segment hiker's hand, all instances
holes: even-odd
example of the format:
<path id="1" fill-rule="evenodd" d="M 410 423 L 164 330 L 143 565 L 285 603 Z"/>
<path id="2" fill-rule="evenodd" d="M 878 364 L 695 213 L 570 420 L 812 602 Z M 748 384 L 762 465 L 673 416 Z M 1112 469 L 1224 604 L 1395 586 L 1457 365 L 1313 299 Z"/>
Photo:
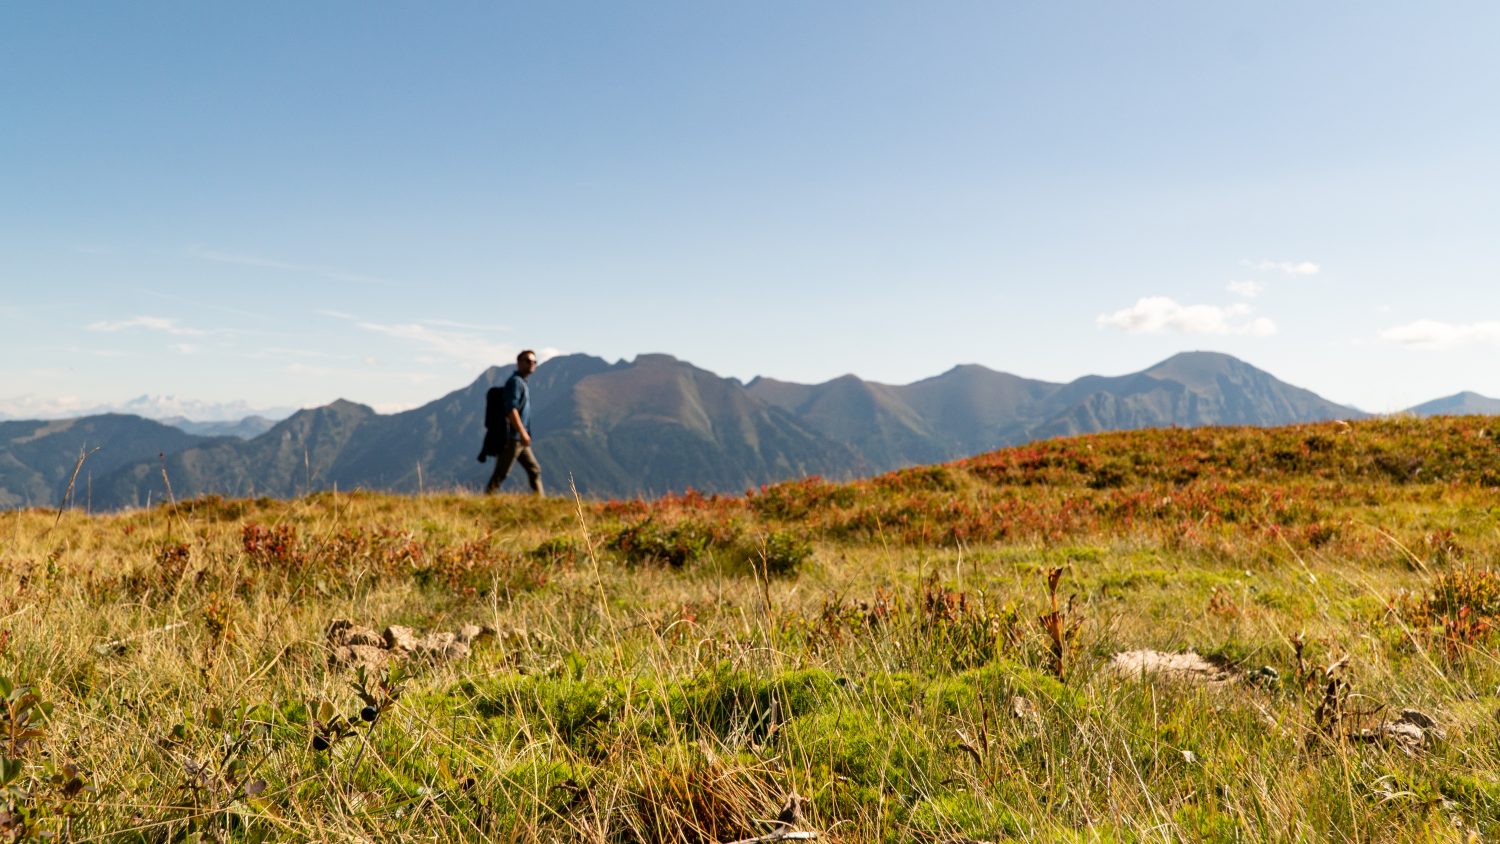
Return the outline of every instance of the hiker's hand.
<path id="1" fill-rule="evenodd" d="M 524 428 L 519 431 L 519 441 L 522 446 L 528 447 L 531 443 L 531 438 L 528 432 Z"/>

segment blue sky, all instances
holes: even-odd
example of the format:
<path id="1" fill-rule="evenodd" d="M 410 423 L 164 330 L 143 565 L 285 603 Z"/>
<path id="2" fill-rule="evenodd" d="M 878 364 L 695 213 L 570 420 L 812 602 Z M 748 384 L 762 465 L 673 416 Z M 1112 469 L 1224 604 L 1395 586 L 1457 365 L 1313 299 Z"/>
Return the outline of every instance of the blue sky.
<path id="1" fill-rule="evenodd" d="M 314 406 L 342 396 L 387 410 L 417 405 L 462 385 L 524 347 L 618 358 L 665 351 L 724 375 L 816 382 L 847 373 L 903 384 L 966 362 L 1050 380 L 1136 371 L 1184 349 L 1222 350 L 1332 399 L 1383 412 L 1467 388 L 1500 397 L 1500 108 L 1500 6 L 1486 3 L 388 3 L 140 4 L 6 4 L 0 20 L 0 413 L 27 415 L 106 405 L 146 393 L 261 407 Z"/>

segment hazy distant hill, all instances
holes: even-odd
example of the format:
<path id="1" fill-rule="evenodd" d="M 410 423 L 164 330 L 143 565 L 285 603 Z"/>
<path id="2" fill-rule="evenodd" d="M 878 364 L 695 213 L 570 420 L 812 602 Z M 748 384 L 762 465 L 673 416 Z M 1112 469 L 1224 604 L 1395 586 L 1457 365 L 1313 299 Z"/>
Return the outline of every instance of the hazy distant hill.
<path id="1" fill-rule="evenodd" d="M 1473 392 L 1465 391 L 1454 395 L 1430 401 L 1410 408 L 1404 412 L 1419 416 L 1454 415 L 1500 415 L 1500 400 L 1484 396 Z"/>
<path id="2" fill-rule="evenodd" d="M 1185 353 L 1131 376 L 1081 378 L 1066 385 L 1039 381 L 968 365 L 910 385 L 885 385 L 848 376 L 809 386 L 759 377 L 745 386 L 664 354 L 613 363 L 582 354 L 550 359 L 532 375 L 533 421 L 546 482 L 553 494 L 567 494 L 569 477 L 588 496 L 650 495 L 687 489 L 736 492 L 765 483 L 812 474 L 841 478 L 949 459 L 1039 438 L 1104 430 L 1165 426 L 1272 425 L 1365 415 L 1283 382 L 1235 358 L 1215 353 Z M 473 383 L 416 409 L 386 416 L 348 400 L 298 412 L 251 439 L 197 437 L 135 416 L 102 416 L 64 422 L 0 423 L 0 506 L 56 503 L 82 443 L 106 444 L 86 465 L 94 508 L 134 506 L 163 498 L 161 452 L 176 498 L 207 494 L 289 496 L 319 489 L 375 488 L 402 491 L 481 487 L 493 464 L 477 464 L 485 391 L 510 375 L 508 366 L 488 369 Z M 524 487 L 518 471 L 509 488 Z"/>
<path id="3" fill-rule="evenodd" d="M 194 420 L 192 424 L 223 423 L 233 424 L 251 417 L 264 418 L 272 422 L 285 418 L 294 412 L 294 408 L 280 407 L 256 408 L 243 401 L 216 402 L 187 399 L 169 395 L 142 395 L 134 398 L 84 411 L 81 415 L 98 415 L 109 413 L 133 415 L 175 425 L 177 420 Z M 191 434 L 200 432 L 187 429 Z"/>
<path id="4" fill-rule="evenodd" d="M 368 407 L 341 400 L 324 407 L 299 411 L 252 441 L 220 438 L 167 455 L 165 466 L 175 497 L 182 498 L 212 493 L 239 496 L 287 496 L 336 485 L 344 488 L 379 485 L 353 482 L 339 471 L 339 465 L 357 430 L 377 414 Z M 116 506 L 136 506 L 150 499 L 159 501 L 165 493 L 157 462 L 149 459 L 129 464 L 94 482 L 94 501 Z"/>
<path id="5" fill-rule="evenodd" d="M 76 419 L 0 422 L 0 507 L 57 506 L 61 501 L 81 453 L 87 455 L 76 482 L 73 499 L 82 505 L 89 502 L 97 480 L 132 462 L 156 459 L 158 454 L 180 452 L 210 440 L 166 425 L 131 415 L 107 414 Z M 109 495 L 98 501 L 105 507 L 119 506 L 119 502 Z"/>
<path id="6" fill-rule="evenodd" d="M 243 439 L 250 439 L 263 433 L 275 425 L 277 421 L 258 415 L 250 415 L 238 420 L 230 421 L 195 421 L 182 416 L 162 418 L 160 422 L 200 436 L 231 436 Z"/>

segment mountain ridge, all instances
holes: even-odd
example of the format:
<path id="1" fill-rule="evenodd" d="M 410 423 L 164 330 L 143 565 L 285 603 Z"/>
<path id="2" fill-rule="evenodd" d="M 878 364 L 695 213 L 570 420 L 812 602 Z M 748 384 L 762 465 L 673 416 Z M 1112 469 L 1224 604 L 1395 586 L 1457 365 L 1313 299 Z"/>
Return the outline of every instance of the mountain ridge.
<path id="1" fill-rule="evenodd" d="M 744 384 L 659 352 L 613 363 L 582 353 L 551 358 L 531 375 L 534 431 L 549 491 L 600 497 L 653 496 L 690 487 L 707 492 L 732 492 L 806 475 L 846 478 L 953 459 L 1036 439 L 1097 431 L 1169 426 L 1267 425 L 1364 416 L 1220 352 L 1184 352 L 1137 373 L 1048 383 L 967 363 L 907 385 L 882 384 L 847 375 L 809 386 L 759 376 Z M 288 497 L 326 488 L 407 491 L 480 487 L 493 466 L 477 464 L 485 391 L 509 378 L 513 365 L 488 367 L 471 383 L 416 408 L 387 415 L 346 399 L 298 411 L 251 439 L 197 436 L 183 432 L 163 438 L 161 425 L 125 436 L 118 420 L 110 424 L 112 463 L 89 465 L 92 503 L 101 508 L 138 506 L 164 497 L 163 469 L 178 499 L 208 494 Z M 73 465 L 77 452 L 105 429 L 84 427 L 45 449 L 0 436 L 0 507 L 60 500 L 61 468 L 36 462 Z M 27 423 L 27 435 L 49 440 L 42 423 Z"/>

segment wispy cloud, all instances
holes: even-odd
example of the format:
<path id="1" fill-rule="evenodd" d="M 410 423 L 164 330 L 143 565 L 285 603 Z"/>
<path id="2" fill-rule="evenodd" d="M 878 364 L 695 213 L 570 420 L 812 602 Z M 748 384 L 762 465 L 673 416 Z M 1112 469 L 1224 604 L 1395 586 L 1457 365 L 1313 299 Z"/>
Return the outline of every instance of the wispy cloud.
<path id="1" fill-rule="evenodd" d="M 1483 321 L 1465 324 L 1456 324 L 1424 319 L 1384 330 L 1379 335 L 1382 340 L 1411 348 L 1439 350 L 1474 344 L 1500 344 L 1500 321 Z"/>
<path id="2" fill-rule="evenodd" d="M 281 368 L 285 375 L 323 379 L 336 379 L 343 382 L 376 383 L 388 383 L 395 381 L 418 385 L 438 382 L 442 377 L 435 373 L 419 371 L 330 366 L 298 362 L 293 362 Z"/>
<path id="3" fill-rule="evenodd" d="M 53 398 L 44 398 L 31 395 L 25 395 L 0 399 L 0 418 L 37 419 L 47 419 L 81 415 L 86 405 L 78 396 L 66 395 Z"/>
<path id="4" fill-rule="evenodd" d="M 401 287 L 398 283 L 387 279 L 335 268 L 282 261 L 257 256 L 232 253 L 200 248 L 188 249 L 188 254 L 199 259 L 212 262 L 269 269 L 311 275 L 334 281 L 357 284 L 390 287 Z"/>
<path id="5" fill-rule="evenodd" d="M 1231 281 L 1227 286 L 1227 290 L 1246 299 L 1253 299 L 1260 295 L 1265 289 L 1265 285 L 1259 282 L 1252 280 L 1245 281 Z"/>
<path id="6" fill-rule="evenodd" d="M 259 346 L 245 355 L 252 359 L 283 360 L 336 360 L 347 361 L 355 359 L 354 355 L 346 353 L 339 353 L 298 347 L 276 346 Z"/>
<path id="7" fill-rule="evenodd" d="M 406 360 L 426 365 L 441 365 L 445 363 L 457 363 L 470 370 L 513 362 L 521 347 L 512 343 L 495 340 L 494 333 L 506 330 L 502 327 L 440 319 L 426 319 L 404 323 L 385 323 L 368 320 L 349 313 L 335 310 L 317 310 L 318 314 L 334 319 L 353 323 L 359 329 L 401 341 L 413 347 Z M 544 361 L 560 352 L 554 348 L 536 349 L 539 361 Z M 374 366 L 375 357 L 366 355 L 366 361 Z"/>
<path id="8" fill-rule="evenodd" d="M 361 329 L 405 341 L 428 353 L 460 363 L 473 368 L 481 368 L 511 361 L 520 350 L 512 344 L 498 342 L 468 330 L 450 329 L 425 323 L 384 324 L 362 321 L 356 324 Z"/>
<path id="9" fill-rule="evenodd" d="M 1096 322 L 1099 326 L 1118 328 L 1128 333 L 1154 333 L 1175 332 L 1185 334 L 1268 336 L 1277 332 L 1273 321 L 1263 317 L 1252 317 L 1252 308 L 1242 303 L 1223 307 L 1211 305 L 1183 305 L 1168 297 L 1147 297 L 1138 300 L 1133 306 L 1097 317 Z"/>
<path id="10" fill-rule="evenodd" d="M 126 413 L 156 419 L 181 416 L 200 421 L 232 421 L 254 414 L 280 418 L 290 414 L 291 408 L 266 408 L 253 406 L 241 401 L 222 402 L 202 401 L 168 395 L 141 395 L 131 399 L 105 402 L 87 401 L 73 394 L 47 398 L 34 395 L 23 395 L 9 398 L 0 398 L 0 418 L 50 419 L 110 413 Z"/>
<path id="11" fill-rule="evenodd" d="M 486 331 L 508 331 L 512 330 L 510 326 L 497 324 L 480 324 L 438 319 L 424 319 L 419 321 L 426 325 Z"/>
<path id="12" fill-rule="evenodd" d="M 1309 261 L 1294 262 L 1290 261 L 1263 260 L 1257 261 L 1244 260 L 1243 264 L 1260 271 L 1272 271 L 1294 276 L 1307 276 L 1319 274 L 1320 266 L 1316 263 Z"/>
<path id="13" fill-rule="evenodd" d="M 191 297 L 167 293 L 146 288 L 136 288 L 134 292 L 142 296 L 180 303 L 187 303 L 197 308 L 204 308 L 258 320 L 264 320 L 269 319 L 265 314 L 228 305 L 204 301 L 200 295 Z"/>
<path id="14" fill-rule="evenodd" d="M 197 337 L 206 336 L 211 332 L 179 325 L 177 320 L 169 318 L 149 316 L 139 316 L 128 319 L 115 321 L 97 321 L 86 326 L 87 331 L 113 333 L 135 329 L 139 329 L 164 333 L 174 336 L 188 336 Z"/>

